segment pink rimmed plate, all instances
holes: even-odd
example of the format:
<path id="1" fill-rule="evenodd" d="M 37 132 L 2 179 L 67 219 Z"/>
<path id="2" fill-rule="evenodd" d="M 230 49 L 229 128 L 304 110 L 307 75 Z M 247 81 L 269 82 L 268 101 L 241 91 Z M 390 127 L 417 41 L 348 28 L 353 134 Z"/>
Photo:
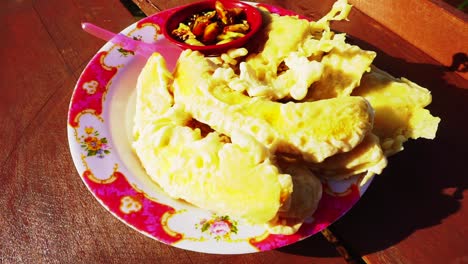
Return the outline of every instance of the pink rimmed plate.
<path id="1" fill-rule="evenodd" d="M 262 226 L 249 225 L 227 215 L 217 215 L 183 202 L 169 198 L 145 173 L 131 147 L 131 131 L 135 101 L 135 87 L 137 78 L 146 60 L 132 52 L 109 42 L 102 47 L 85 68 L 78 81 L 71 99 L 68 117 L 68 137 L 71 154 L 79 175 L 96 199 L 117 218 L 139 232 L 164 243 L 177 247 L 194 251 L 223 254 L 238 254 L 270 250 L 288 245 L 313 235 L 325 228 L 342 216 L 358 201 L 368 186 L 370 181 L 361 186 L 361 178 L 357 177 L 344 181 L 323 181 L 324 192 L 318 208 L 312 218 L 306 220 L 297 233 L 292 235 L 279 235 L 271 234 Z M 159 30 L 172 9 L 149 16 L 120 32 L 135 39 L 151 43 L 163 37 Z M 264 4 L 251 4 L 281 15 L 294 15 L 291 11 Z"/>

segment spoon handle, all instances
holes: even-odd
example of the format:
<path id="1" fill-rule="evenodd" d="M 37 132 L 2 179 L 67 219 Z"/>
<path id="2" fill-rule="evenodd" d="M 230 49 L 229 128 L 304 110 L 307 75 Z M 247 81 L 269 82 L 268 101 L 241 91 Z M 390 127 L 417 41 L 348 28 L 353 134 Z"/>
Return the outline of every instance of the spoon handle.
<path id="1" fill-rule="evenodd" d="M 117 45 L 122 46 L 125 50 L 130 50 L 146 58 L 150 56 L 155 52 L 159 52 L 165 58 L 168 65 L 170 69 L 174 67 L 182 49 L 171 43 L 164 38 L 158 40 L 154 43 L 148 43 L 132 39 L 132 38 L 120 33 L 118 34 L 111 32 L 105 29 L 88 22 L 84 22 L 81 24 L 84 31 L 96 37 L 106 41 L 109 41 Z"/>

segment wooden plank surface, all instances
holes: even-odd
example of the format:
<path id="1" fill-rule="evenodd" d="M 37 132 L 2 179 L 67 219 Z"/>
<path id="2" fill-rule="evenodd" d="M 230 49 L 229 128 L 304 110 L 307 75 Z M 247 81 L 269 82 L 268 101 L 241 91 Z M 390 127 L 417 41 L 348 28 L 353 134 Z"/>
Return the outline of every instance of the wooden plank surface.
<path id="1" fill-rule="evenodd" d="M 2 93 L 0 97 L 0 110 L 2 114 L 2 132 L 0 136 L 1 142 L 10 142 L 0 147 L 0 164 L 3 164 L 15 147 L 17 142 L 31 121 L 44 104 L 70 73 L 56 48 L 43 49 L 39 47 L 55 47 L 47 31 L 41 24 L 41 19 L 28 0 L 14 5 L 9 2 L 2 3 L 3 7 L 0 10 L 0 21 L 2 25 L 0 32 L 3 37 L 0 51 L 0 55 L 3 59 L 2 69 L 0 73 L 0 85 Z M 50 61 L 51 65 L 43 64 L 42 61 Z M 23 92 L 33 87 L 36 88 L 27 93 Z M 32 42 L 38 48 L 33 48 Z"/>
<path id="2" fill-rule="evenodd" d="M 396 1 L 376 0 L 372 1 L 360 0 L 351 0 L 350 2 L 364 13 L 369 16 L 400 36 L 408 42 L 417 47 L 443 65 L 448 67 L 453 64 L 457 57 L 463 54 L 466 57 L 468 53 L 468 15 L 440 0 L 414 0 Z M 458 73 L 468 80 L 468 71 Z"/>
<path id="3" fill-rule="evenodd" d="M 80 22 L 89 21 L 117 32 L 136 21 L 119 2 L 107 0 L 63 0 L 11 1 L 0 1 L 1 42 L 0 51 L 4 64 L 0 73 L 0 117 L 3 122 L 0 131 L 1 148 L 0 153 L 0 227 L 0 263 L 346 263 L 334 247 L 319 234 L 296 244 L 274 251 L 244 255 L 216 255 L 191 252 L 165 245 L 142 235 L 122 223 L 105 210 L 85 187 L 75 169 L 69 153 L 66 131 L 66 119 L 71 93 L 82 70 L 103 43 L 81 31 Z M 330 228 L 344 241 L 346 246 L 363 256 L 364 260 L 371 263 L 429 263 L 433 262 L 462 263 L 467 261 L 466 249 L 467 227 L 466 178 L 463 173 L 467 146 L 461 138 L 468 133 L 464 115 L 467 99 L 467 81 L 447 70 L 432 58 L 362 12 L 353 12 L 350 23 L 335 24 L 336 29 L 350 32 L 359 43 L 379 51 L 377 62 L 379 66 L 399 76 L 403 75 L 427 87 L 432 91 L 434 98 L 431 110 L 443 119 L 437 141 L 409 144 L 406 151 L 392 158 L 390 168 L 375 181 L 360 203 Z M 278 1 L 270 2 L 313 17 L 321 16 L 332 1 Z M 187 1 L 160 1 L 152 10 L 167 9 Z M 134 0 L 147 3 L 151 0 Z"/>
<path id="4" fill-rule="evenodd" d="M 82 32 L 80 24 L 83 20 L 92 22 L 117 32 L 136 21 L 120 3 L 106 0 L 78 1 L 39 0 L 35 1 L 4 1 L 0 3 L 0 20 L 3 39 L 0 43 L 0 53 L 5 63 L 0 72 L 0 117 L 3 122 L 0 131 L 0 138 L 3 146 L 0 150 L 0 206 L 2 210 L 0 214 L 0 263 L 214 263 L 312 263 L 346 263 L 334 247 L 320 235 L 280 250 L 248 255 L 217 255 L 192 252 L 165 245 L 138 233 L 115 218 L 101 206 L 81 181 L 72 161 L 68 147 L 66 128 L 68 106 L 74 86 L 82 70 L 91 58 L 104 43 Z"/>

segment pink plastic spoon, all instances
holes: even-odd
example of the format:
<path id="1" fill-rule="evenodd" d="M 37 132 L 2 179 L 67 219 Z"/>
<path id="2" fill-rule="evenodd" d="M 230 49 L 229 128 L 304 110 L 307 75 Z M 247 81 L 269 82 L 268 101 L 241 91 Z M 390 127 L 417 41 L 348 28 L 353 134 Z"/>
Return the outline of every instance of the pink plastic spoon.
<path id="1" fill-rule="evenodd" d="M 148 43 L 132 39 L 132 38 L 120 33 L 118 34 L 114 33 L 88 22 L 83 22 L 82 25 L 83 30 L 92 35 L 103 40 L 111 42 L 115 44 L 123 47 L 124 49 L 133 51 L 137 55 L 147 58 L 151 56 L 154 52 L 158 52 L 165 58 L 168 69 L 172 70 L 175 66 L 180 54 L 182 51 L 182 49 L 172 43 L 165 38 L 162 38 L 153 43 Z"/>

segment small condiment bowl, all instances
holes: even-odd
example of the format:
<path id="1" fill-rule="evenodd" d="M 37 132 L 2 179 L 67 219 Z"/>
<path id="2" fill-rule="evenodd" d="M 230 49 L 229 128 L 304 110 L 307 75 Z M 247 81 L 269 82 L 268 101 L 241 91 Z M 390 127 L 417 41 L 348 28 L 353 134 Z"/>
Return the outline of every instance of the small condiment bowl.
<path id="1" fill-rule="evenodd" d="M 243 47 L 259 30 L 262 26 L 263 21 L 261 12 L 255 7 L 247 3 L 239 1 L 222 0 L 218 0 L 223 4 L 226 9 L 238 8 L 242 8 L 250 28 L 248 32 L 242 37 L 232 40 L 229 42 L 221 44 L 214 44 L 202 46 L 188 44 L 177 39 L 172 34 L 173 30 L 178 28 L 180 23 L 184 22 L 193 15 L 204 11 L 215 10 L 215 6 L 216 0 L 207 0 L 205 1 L 197 2 L 176 8 L 172 14 L 170 14 L 163 26 L 163 33 L 166 39 L 167 39 L 183 49 L 187 49 L 199 51 L 208 56 L 218 55 L 226 52 L 231 49 Z"/>

